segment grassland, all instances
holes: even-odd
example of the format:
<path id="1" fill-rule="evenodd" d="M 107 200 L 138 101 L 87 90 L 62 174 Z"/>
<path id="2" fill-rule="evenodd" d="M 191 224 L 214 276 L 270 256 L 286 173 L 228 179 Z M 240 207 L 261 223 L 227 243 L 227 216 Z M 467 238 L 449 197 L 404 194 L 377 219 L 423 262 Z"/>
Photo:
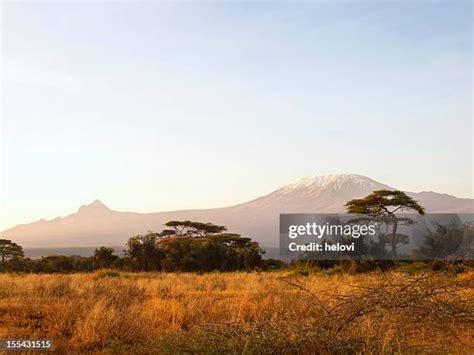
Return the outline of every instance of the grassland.
<path id="1" fill-rule="evenodd" d="M 227 273 L 193 274 L 147 273 L 139 274 L 99 271 L 94 274 L 48 275 L 24 275 L 0 274 L 0 338 L 52 338 L 55 343 L 55 350 L 85 353 L 180 353 L 184 352 L 277 353 L 408 353 L 474 353 L 473 271 L 456 275 L 443 273 L 409 275 L 396 272 L 359 275 L 324 275 L 316 273 L 305 277 L 289 272 L 261 273 Z"/>

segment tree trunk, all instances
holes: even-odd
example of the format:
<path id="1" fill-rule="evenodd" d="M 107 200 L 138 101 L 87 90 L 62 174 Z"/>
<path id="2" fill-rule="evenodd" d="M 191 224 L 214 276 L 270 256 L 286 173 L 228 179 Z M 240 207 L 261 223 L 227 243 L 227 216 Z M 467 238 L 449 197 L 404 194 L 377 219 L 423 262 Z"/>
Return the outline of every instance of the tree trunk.
<path id="1" fill-rule="evenodd" d="M 397 258 L 396 245 L 396 234 L 398 225 L 398 221 L 397 217 L 394 217 L 393 220 L 393 226 L 391 239 L 391 243 L 392 255 L 395 260 Z"/>

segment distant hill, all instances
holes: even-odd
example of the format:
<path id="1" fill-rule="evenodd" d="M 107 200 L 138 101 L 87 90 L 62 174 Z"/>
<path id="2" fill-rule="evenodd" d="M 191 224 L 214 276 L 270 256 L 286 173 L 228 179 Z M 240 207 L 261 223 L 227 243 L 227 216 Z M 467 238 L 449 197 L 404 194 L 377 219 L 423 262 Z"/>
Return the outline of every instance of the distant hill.
<path id="1" fill-rule="evenodd" d="M 86 247 L 104 245 L 124 245 L 129 237 L 149 231 L 162 231 L 164 223 L 172 219 L 183 220 L 187 219 L 226 225 L 230 231 L 249 236 L 260 242 L 264 246 L 273 247 L 278 245 L 279 213 L 336 213 L 345 211 L 344 204 L 350 199 L 363 197 L 375 190 L 393 188 L 364 176 L 344 174 L 306 177 L 294 183 L 282 187 L 266 195 L 245 203 L 223 208 L 196 210 L 187 210 L 152 213 L 140 213 L 113 211 L 98 200 L 79 208 L 77 212 L 64 217 L 58 217 L 52 220 L 40 220 L 29 224 L 19 225 L 2 232 L 2 238 L 11 239 L 23 246 L 31 248 L 49 248 Z M 432 192 L 423 192 L 417 193 L 407 192 L 431 213 L 474 213 L 474 200 Z"/>

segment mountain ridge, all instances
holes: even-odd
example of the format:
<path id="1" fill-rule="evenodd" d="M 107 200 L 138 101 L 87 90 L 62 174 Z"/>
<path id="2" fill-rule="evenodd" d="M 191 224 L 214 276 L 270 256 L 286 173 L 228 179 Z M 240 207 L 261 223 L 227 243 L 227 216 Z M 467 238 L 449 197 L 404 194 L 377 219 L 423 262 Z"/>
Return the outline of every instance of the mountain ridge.
<path id="1" fill-rule="evenodd" d="M 340 213 L 345 211 L 344 204 L 350 199 L 363 197 L 375 190 L 384 189 L 396 190 L 394 188 L 365 176 L 353 174 L 308 176 L 286 185 L 267 194 L 246 202 L 226 207 L 206 209 L 196 209 L 143 213 L 112 210 L 99 200 L 83 205 L 74 213 L 49 220 L 42 219 L 28 224 L 21 224 L 1 232 L 2 238 L 8 238 L 26 247 L 74 247 L 124 244 L 130 236 L 163 229 L 163 224 L 172 219 L 189 219 L 226 225 L 230 231 L 250 236 L 266 246 L 276 246 L 278 242 L 279 213 Z M 416 199 L 431 213 L 474 213 L 474 200 L 428 191 L 416 192 L 407 192 L 407 194 Z"/>

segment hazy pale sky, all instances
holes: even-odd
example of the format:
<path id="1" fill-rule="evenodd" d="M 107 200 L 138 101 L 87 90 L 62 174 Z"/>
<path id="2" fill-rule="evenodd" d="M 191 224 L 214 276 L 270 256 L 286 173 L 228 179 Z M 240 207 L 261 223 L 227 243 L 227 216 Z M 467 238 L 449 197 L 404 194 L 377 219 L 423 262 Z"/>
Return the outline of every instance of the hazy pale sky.
<path id="1" fill-rule="evenodd" d="M 2 65 L 1 198 L 0 229 L 39 219 L 66 215 L 97 198 L 116 210 L 147 211 L 225 206 L 258 197 L 305 175 L 348 173 L 361 174 L 400 189 L 411 191 L 431 190 L 472 198 L 472 2 L 402 2 L 226 3 L 153 2 L 1 3 Z"/>

